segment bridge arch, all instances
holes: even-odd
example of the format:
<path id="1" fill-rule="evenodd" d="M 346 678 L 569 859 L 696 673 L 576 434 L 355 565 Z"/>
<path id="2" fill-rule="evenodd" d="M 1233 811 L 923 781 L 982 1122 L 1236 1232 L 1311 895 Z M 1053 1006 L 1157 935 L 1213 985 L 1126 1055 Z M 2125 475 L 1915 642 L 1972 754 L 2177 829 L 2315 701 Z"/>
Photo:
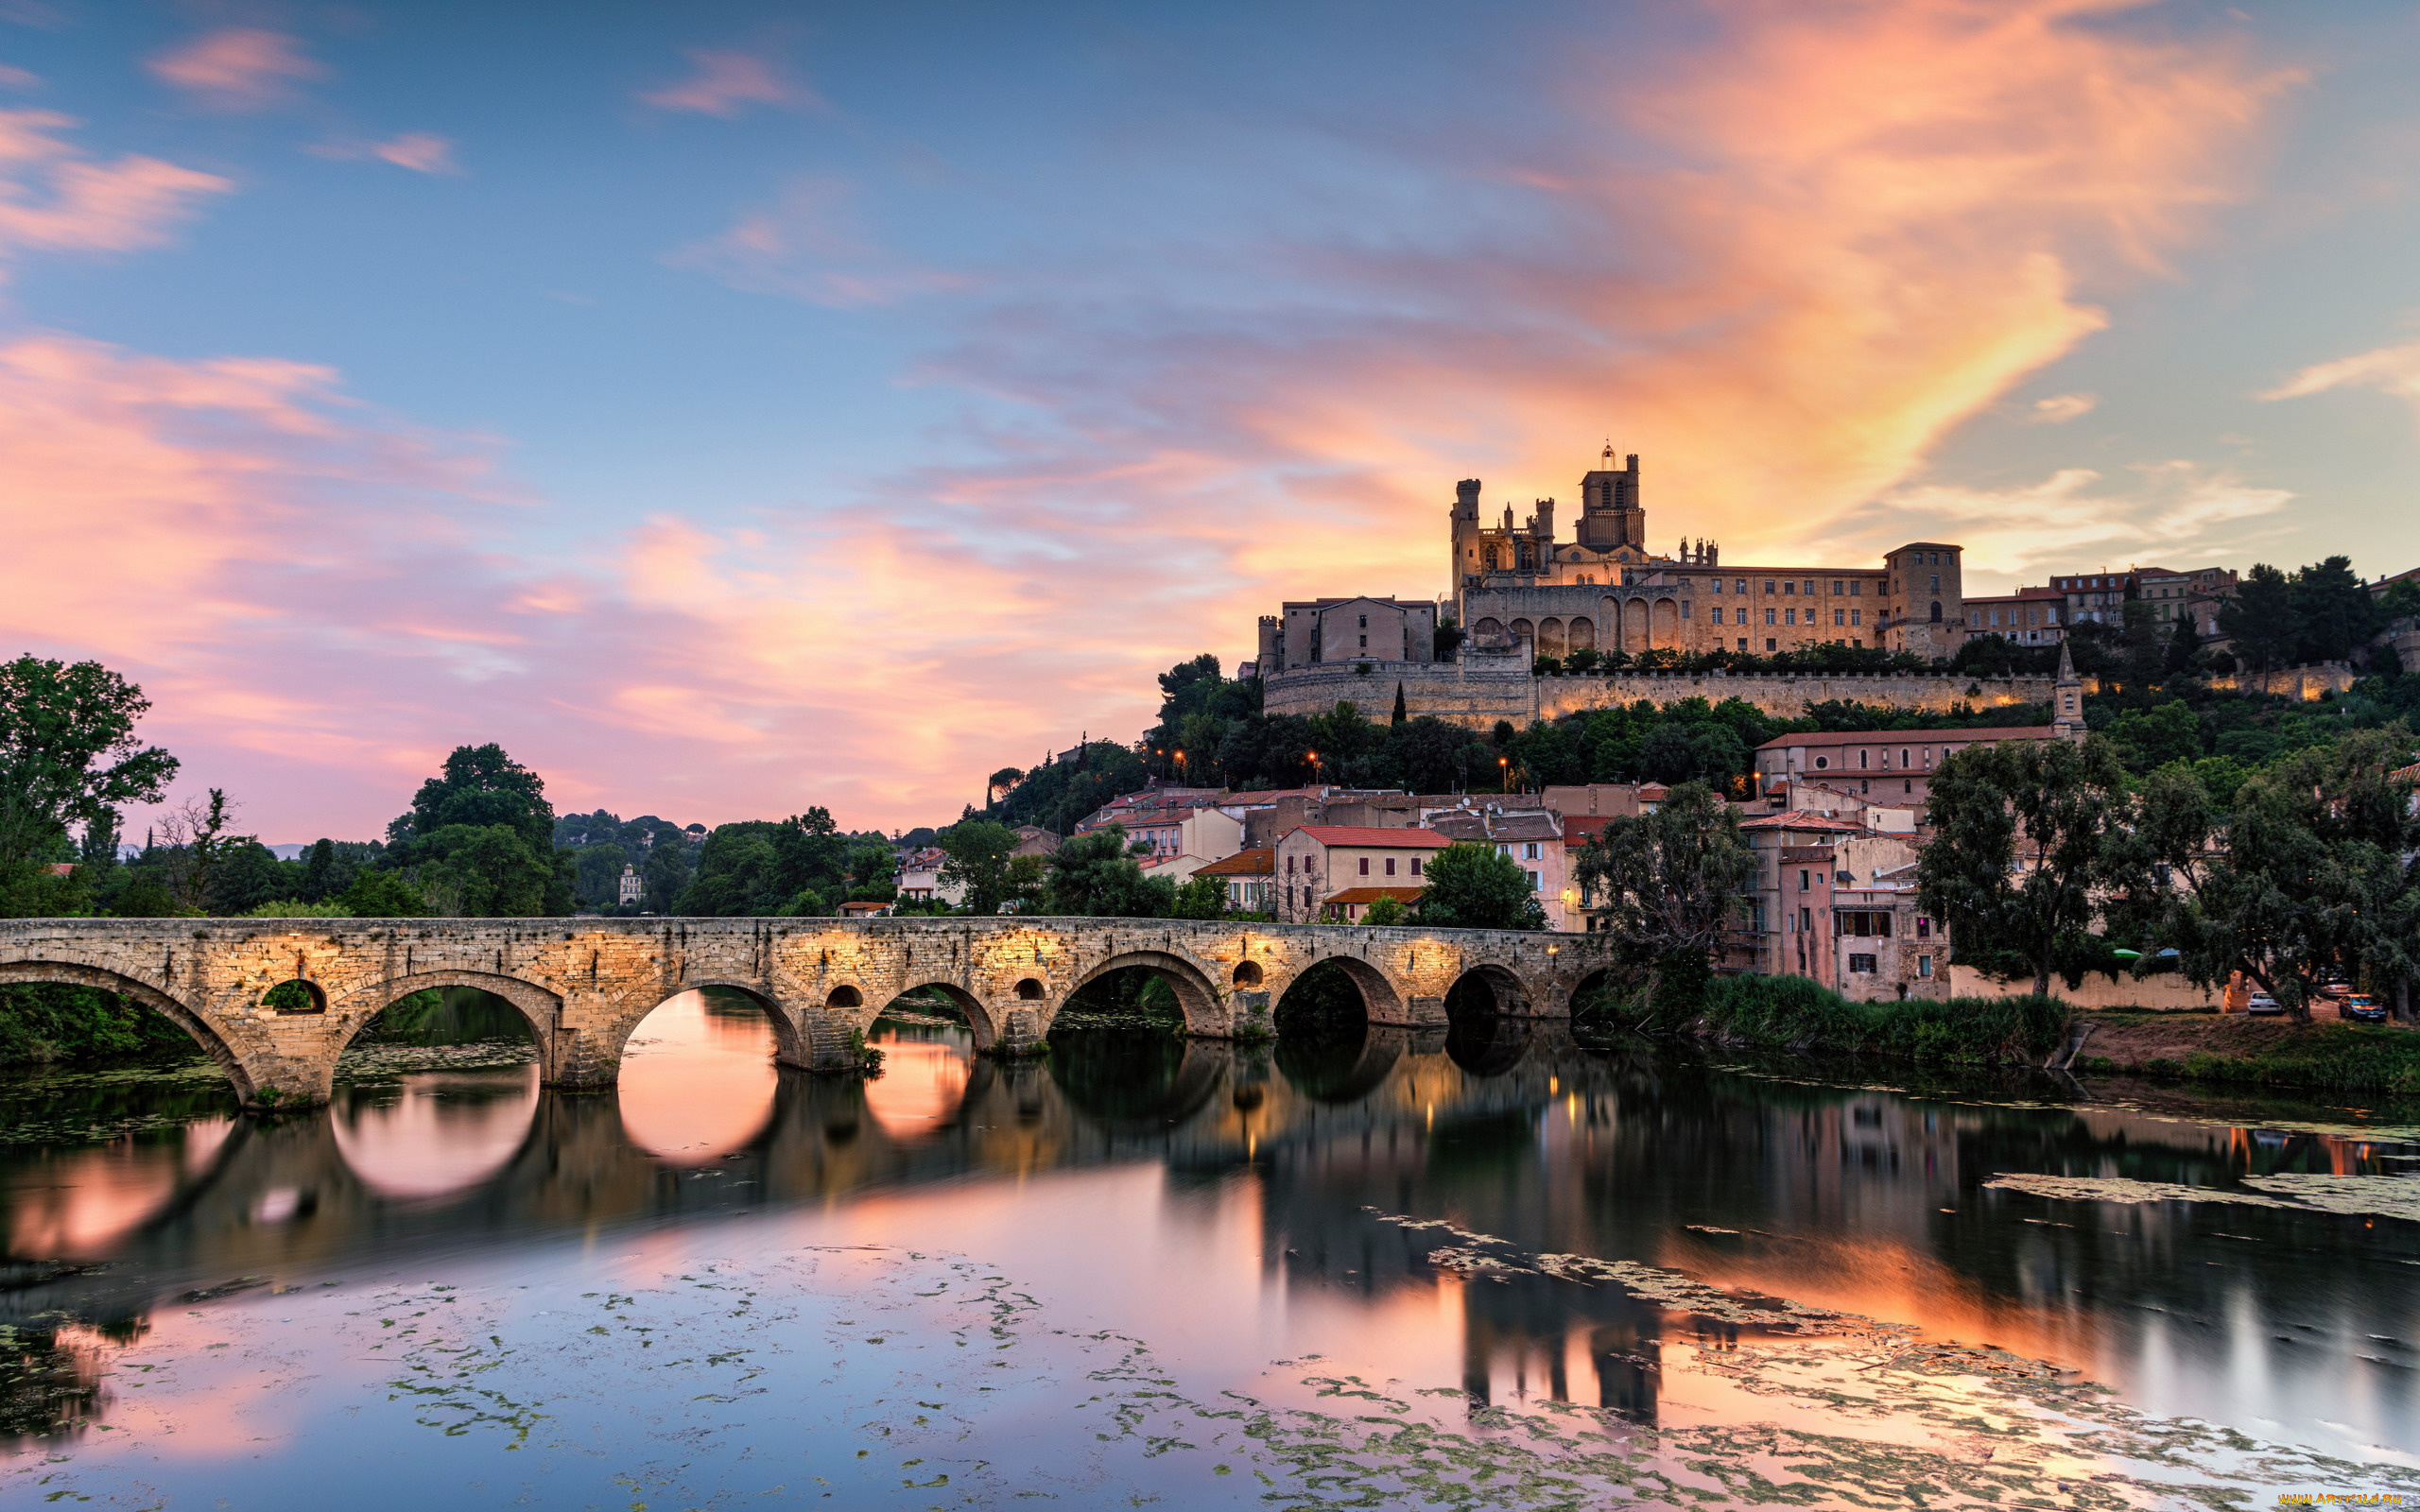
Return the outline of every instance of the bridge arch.
<path id="1" fill-rule="evenodd" d="M 872 1017 L 875 1018 L 904 998 L 915 993 L 939 991 L 964 1018 L 977 1050 L 988 1048 L 997 1040 L 1000 1026 L 997 1018 L 977 994 L 957 982 L 937 978 L 904 984 L 897 991 L 888 995 Z"/>
<path id="2" fill-rule="evenodd" d="M 703 975 L 670 983 L 653 982 L 626 993 L 590 1036 L 589 1057 L 604 1071 L 603 1081 L 614 1081 L 635 1030 L 647 1017 L 683 993 L 710 988 L 728 989 L 744 995 L 762 1010 L 772 1031 L 778 1061 L 789 1064 L 809 1065 L 808 1036 L 794 1011 L 786 1007 L 763 982 L 736 977 Z"/>
<path id="3" fill-rule="evenodd" d="M 1522 979 L 1509 968 L 1497 963 L 1482 961 L 1466 964 L 1446 994 L 1445 1005 L 1449 1020 L 1474 1010 L 1507 1017 L 1527 1016 L 1530 1011 L 1530 993 Z"/>
<path id="4" fill-rule="evenodd" d="M 379 1013 L 405 997 L 420 991 L 454 987 L 478 989 L 510 1004 L 524 1018 L 537 1050 L 542 1083 L 555 1080 L 562 998 L 547 989 L 515 976 L 474 971 L 441 970 L 383 979 L 329 998 L 325 1016 L 337 1025 L 337 1050 L 339 1055 Z"/>
<path id="5" fill-rule="evenodd" d="M 1272 1012 L 1284 1010 L 1286 994 L 1305 978 L 1324 967 L 1333 966 L 1351 982 L 1359 996 L 1367 1023 L 1408 1023 L 1410 1016 L 1403 995 L 1391 976 L 1357 954 L 1340 953 L 1314 955 L 1280 984 L 1273 984 Z"/>
<path id="6" fill-rule="evenodd" d="M 1223 1037 L 1229 1029 L 1225 1002 L 1208 971 L 1189 957 L 1166 951 L 1133 950 L 1113 954 L 1082 972 L 1048 1009 L 1038 1028 L 1046 1033 L 1068 1002 L 1086 985 L 1117 971 L 1139 968 L 1151 971 L 1168 984 L 1177 998 L 1189 1035 L 1206 1038 Z"/>
<path id="7" fill-rule="evenodd" d="M 51 984 L 88 987 L 115 993 L 161 1013 L 184 1031 L 228 1077 L 243 1103 L 254 1103 L 260 1083 L 252 1069 L 209 1021 L 175 996 L 149 984 L 105 968 L 75 962 L 44 960 L 21 960 L 0 963 L 0 985 L 31 985 Z"/>

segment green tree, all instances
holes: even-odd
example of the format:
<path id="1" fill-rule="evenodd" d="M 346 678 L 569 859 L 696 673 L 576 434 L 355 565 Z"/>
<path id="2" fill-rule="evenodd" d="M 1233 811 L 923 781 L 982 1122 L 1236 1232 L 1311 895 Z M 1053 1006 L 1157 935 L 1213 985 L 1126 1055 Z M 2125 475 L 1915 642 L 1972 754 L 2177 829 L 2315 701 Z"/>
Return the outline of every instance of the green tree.
<path id="1" fill-rule="evenodd" d="M 1011 876 L 1016 835 L 1008 826 L 982 817 L 962 820 L 942 834 L 940 843 L 947 857 L 940 875 L 943 885 L 963 889 L 963 905 L 972 914 L 988 917 L 999 913 L 1016 891 Z"/>
<path id="2" fill-rule="evenodd" d="M 2186 768 L 2163 768 L 2145 782 L 2136 821 L 2136 909 L 2155 943 L 2177 951 L 2183 970 L 2204 986 L 2217 986 L 2239 971 L 2305 1022 L 2317 988 L 2341 971 L 2365 971 L 2408 1014 L 2420 911 L 2420 819 L 2411 813 L 2411 786 L 2390 776 L 2411 755 L 2409 730 L 2394 728 L 2352 733 L 2331 746 L 2305 747 L 2242 782 L 2230 810 L 2213 803 L 2208 788 Z"/>
<path id="3" fill-rule="evenodd" d="M 228 846 L 211 880 L 207 902 L 212 913 L 225 918 L 249 913 L 263 903 L 298 897 L 302 868 L 280 861 L 273 852 L 254 839 L 241 838 Z"/>
<path id="4" fill-rule="evenodd" d="M 1195 876 L 1175 888 L 1170 917 L 1188 919 L 1217 919 L 1227 914 L 1227 889 L 1222 879 L 1216 876 Z"/>
<path id="5" fill-rule="evenodd" d="M 505 822 L 482 826 L 466 824 L 448 825 L 419 836 L 412 845 L 414 882 L 441 916 L 463 918 L 535 917 L 549 912 L 547 903 L 556 870 L 550 834 L 544 851 L 530 846 L 526 832 Z"/>
<path id="6" fill-rule="evenodd" d="M 75 825 L 115 831 L 117 806 L 131 802 L 158 802 L 179 767 L 175 757 L 137 741 L 133 726 L 149 706 L 139 688 L 94 661 L 69 664 L 25 655 L 0 666 L 0 874 L 35 865 Z"/>
<path id="7" fill-rule="evenodd" d="M 1412 911 L 1392 894 L 1382 896 L 1371 903 L 1365 910 L 1360 922 L 1366 927 L 1386 927 L 1405 925 L 1412 920 Z"/>
<path id="8" fill-rule="evenodd" d="M 1174 905 L 1174 888 L 1167 878 L 1145 878 L 1128 842 L 1123 825 L 1114 824 L 1068 839 L 1046 860 L 1042 912 L 1055 916 L 1167 918 Z"/>
<path id="9" fill-rule="evenodd" d="M 2221 605 L 2218 615 L 2221 631 L 2233 643 L 2237 656 L 2254 667 L 2264 670 L 2290 664 L 2302 639 L 2296 596 L 2287 575 L 2270 564 L 2256 564 L 2238 580 L 2237 595 Z"/>
<path id="10" fill-rule="evenodd" d="M 544 779 L 511 759 L 498 744 L 457 747 L 447 758 L 441 774 L 424 782 L 413 799 L 410 811 L 389 825 L 389 837 L 391 844 L 408 848 L 415 840 L 450 827 L 484 828 L 500 825 L 512 829 L 530 850 L 545 854 L 554 849 L 554 813 L 544 796 Z"/>
<path id="11" fill-rule="evenodd" d="M 620 845 L 608 841 L 588 843 L 572 850 L 577 875 L 576 895 L 579 902 L 592 906 L 609 908 L 618 906 L 620 879 L 624 868 L 631 864 L 628 854 Z"/>
<path id="12" fill-rule="evenodd" d="M 300 896 L 306 902 L 318 902 L 326 898 L 335 888 L 337 863 L 334 843 L 323 836 L 314 844 L 304 859 Z"/>
<path id="13" fill-rule="evenodd" d="M 1425 866 L 1425 887 L 1417 911 L 1421 924 L 1437 927 L 1534 930 L 1545 928 L 1545 914 L 1528 872 L 1492 845 L 1461 841 L 1434 853 Z"/>
<path id="14" fill-rule="evenodd" d="M 1689 781 L 1674 787 L 1654 813 L 1613 818 L 1582 853 L 1577 874 L 1583 902 L 1599 909 L 1627 963 L 1648 971 L 1647 995 L 1649 1010 L 1669 1005 L 1686 1013 L 1698 1003 L 1755 866 L 1753 852 L 1740 833 L 1737 813 L 1708 785 Z"/>
<path id="15" fill-rule="evenodd" d="M 2190 762 L 2202 756 L 2201 722 L 2192 708 L 2182 700 L 2169 699 L 2145 710 L 2130 710 L 2118 714 L 2106 731 L 2120 759 L 2132 773 L 2142 774 L 2172 762 Z"/>
<path id="16" fill-rule="evenodd" d="M 357 872 L 346 889 L 335 900 L 354 917 L 365 919 L 429 917 L 434 911 L 426 899 L 415 885 L 393 871 L 364 868 Z"/>
<path id="17" fill-rule="evenodd" d="M 2101 916 L 2095 891 L 2106 881 L 2113 836 L 2126 820 L 2126 773 L 2108 741 L 2095 734 L 2079 745 L 2064 741 L 2013 741 L 1972 747 L 1943 763 L 1930 783 L 1929 818 L 1935 835 L 1918 856 L 1919 901 L 1928 914 L 1946 922 L 1960 958 L 1972 961 L 1996 952 L 2021 958 L 2034 972 L 2034 995 L 2046 995 L 2053 972 L 2065 973 L 2072 986 L 2081 982 L 2085 966 L 2104 958 L 2091 929 Z"/>

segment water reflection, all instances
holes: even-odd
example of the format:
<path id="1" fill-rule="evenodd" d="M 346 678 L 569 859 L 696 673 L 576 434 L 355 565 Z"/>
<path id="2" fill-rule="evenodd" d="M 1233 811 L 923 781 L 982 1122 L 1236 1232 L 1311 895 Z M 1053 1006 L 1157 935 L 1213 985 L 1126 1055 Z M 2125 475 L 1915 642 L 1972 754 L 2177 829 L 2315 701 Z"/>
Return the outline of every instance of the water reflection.
<path id="1" fill-rule="evenodd" d="M 968 1083 L 973 1055 L 973 1037 L 964 1029 L 878 1022 L 873 1041 L 884 1054 L 881 1075 L 865 1083 L 865 1104 L 873 1120 L 892 1140 L 914 1141 L 938 1133 L 956 1114 Z"/>
<path id="2" fill-rule="evenodd" d="M 235 1123 L 232 1115 L 200 1117 L 180 1128 L 122 1137 L 103 1145 L 82 1148 L 34 1147 L 0 1168 L 0 1196 L 8 1214 L 9 1255 L 78 1261 L 107 1255 L 112 1246 L 167 1205 L 186 1182 L 208 1162 Z"/>
<path id="3" fill-rule="evenodd" d="M 1239 1314 L 1264 1309 L 1259 1360 L 1345 1331 L 1364 1349 L 1442 1354 L 1476 1400 L 1577 1400 L 1653 1423 L 1683 1410 L 1661 1385 L 1671 1359 L 1739 1345 L 1735 1326 L 1670 1311 L 1616 1286 L 1461 1277 L 1431 1261 L 1446 1238 L 1374 1220 L 1373 1211 L 1444 1219 L 1530 1251 L 1642 1261 L 1710 1282 L 1902 1322 L 2079 1369 L 2158 1411 L 2201 1413 L 2246 1428 L 2327 1421 L 2381 1445 L 2420 1443 L 2414 1229 L 2404 1223 L 2257 1208 L 2064 1204 L 1982 1186 L 2000 1171 L 2043 1171 L 2223 1186 L 2246 1172 L 2396 1172 L 2414 1147 L 2390 1139 L 2223 1122 L 2100 1104 L 2045 1106 L 2043 1086 L 1940 1085 L 1918 1093 L 1790 1080 L 1651 1052 L 1585 1052 L 1555 1024 L 1467 1015 L 1446 1032 L 1333 1025 L 1257 1049 L 1107 1028 L 1054 1035 L 1046 1060 L 1003 1064 L 975 1057 L 962 1028 L 878 1025 L 885 1072 L 866 1081 L 777 1070 L 763 1016 L 745 997 L 683 993 L 642 1024 L 617 1094 L 560 1095 L 536 1089 L 531 1069 L 424 1074 L 319 1113 L 238 1125 L 216 1113 L 105 1145 L 0 1150 L 0 1186 L 11 1262 L 109 1261 L 94 1274 L 33 1272 L 0 1298 L 0 1320 L 137 1318 L 165 1298 L 249 1276 L 310 1283 L 347 1265 L 650 1228 L 672 1235 L 766 1211 L 835 1214 L 856 1234 L 990 1250 L 1033 1244 L 1019 1263 L 1092 1295 L 1115 1225 L 1121 1291 L 1178 1333 L 1210 1294 Z M 1116 1211 L 1030 1184 L 1050 1171 L 1120 1173 Z"/>
<path id="4" fill-rule="evenodd" d="M 406 1076 L 396 1086 L 340 1090 L 332 1114 L 332 1134 L 346 1165 L 365 1183 L 384 1195 L 406 1199 L 433 1197 L 473 1186 L 497 1173 L 526 1140 L 539 1092 L 538 1068 L 532 1064 L 501 1072 L 422 1073 Z"/>
<path id="5" fill-rule="evenodd" d="M 767 1123 L 776 1084 L 774 1037 L 764 1010 L 743 993 L 713 988 L 678 993 L 649 1014 L 633 1033 L 621 1068 L 618 1100 L 624 1127 L 635 1145 L 675 1165 L 706 1165 L 750 1142 Z"/>

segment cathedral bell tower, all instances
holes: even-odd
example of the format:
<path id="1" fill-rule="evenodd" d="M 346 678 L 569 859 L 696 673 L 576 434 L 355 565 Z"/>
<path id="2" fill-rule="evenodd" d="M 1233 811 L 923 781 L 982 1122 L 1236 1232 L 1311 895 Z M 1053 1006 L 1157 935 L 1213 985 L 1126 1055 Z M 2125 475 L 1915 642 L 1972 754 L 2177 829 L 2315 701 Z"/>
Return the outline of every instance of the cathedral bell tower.
<path id="1" fill-rule="evenodd" d="M 1623 458 L 1625 465 L 1616 469 L 1616 453 L 1608 442 L 1601 456 L 1599 469 L 1587 472 L 1582 480 L 1582 509 L 1578 527 L 1578 540 L 1581 546 L 1601 551 L 1626 546 L 1643 552 L 1646 548 L 1645 512 L 1640 501 L 1639 457 L 1634 453 Z"/>

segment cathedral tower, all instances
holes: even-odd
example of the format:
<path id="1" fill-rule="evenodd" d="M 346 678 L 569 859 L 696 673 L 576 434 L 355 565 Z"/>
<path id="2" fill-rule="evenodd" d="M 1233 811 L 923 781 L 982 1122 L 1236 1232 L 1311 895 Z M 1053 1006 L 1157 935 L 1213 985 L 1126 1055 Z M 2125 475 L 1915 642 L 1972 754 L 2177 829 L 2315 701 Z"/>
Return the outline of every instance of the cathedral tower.
<path id="1" fill-rule="evenodd" d="M 1582 509 L 1578 527 L 1579 544 L 1600 550 L 1626 546 L 1646 550 L 1645 512 L 1640 500 L 1639 456 L 1635 454 L 1627 455 L 1623 468 L 1615 469 L 1615 451 L 1608 442 L 1602 455 L 1600 468 L 1586 473 L 1582 480 Z"/>

